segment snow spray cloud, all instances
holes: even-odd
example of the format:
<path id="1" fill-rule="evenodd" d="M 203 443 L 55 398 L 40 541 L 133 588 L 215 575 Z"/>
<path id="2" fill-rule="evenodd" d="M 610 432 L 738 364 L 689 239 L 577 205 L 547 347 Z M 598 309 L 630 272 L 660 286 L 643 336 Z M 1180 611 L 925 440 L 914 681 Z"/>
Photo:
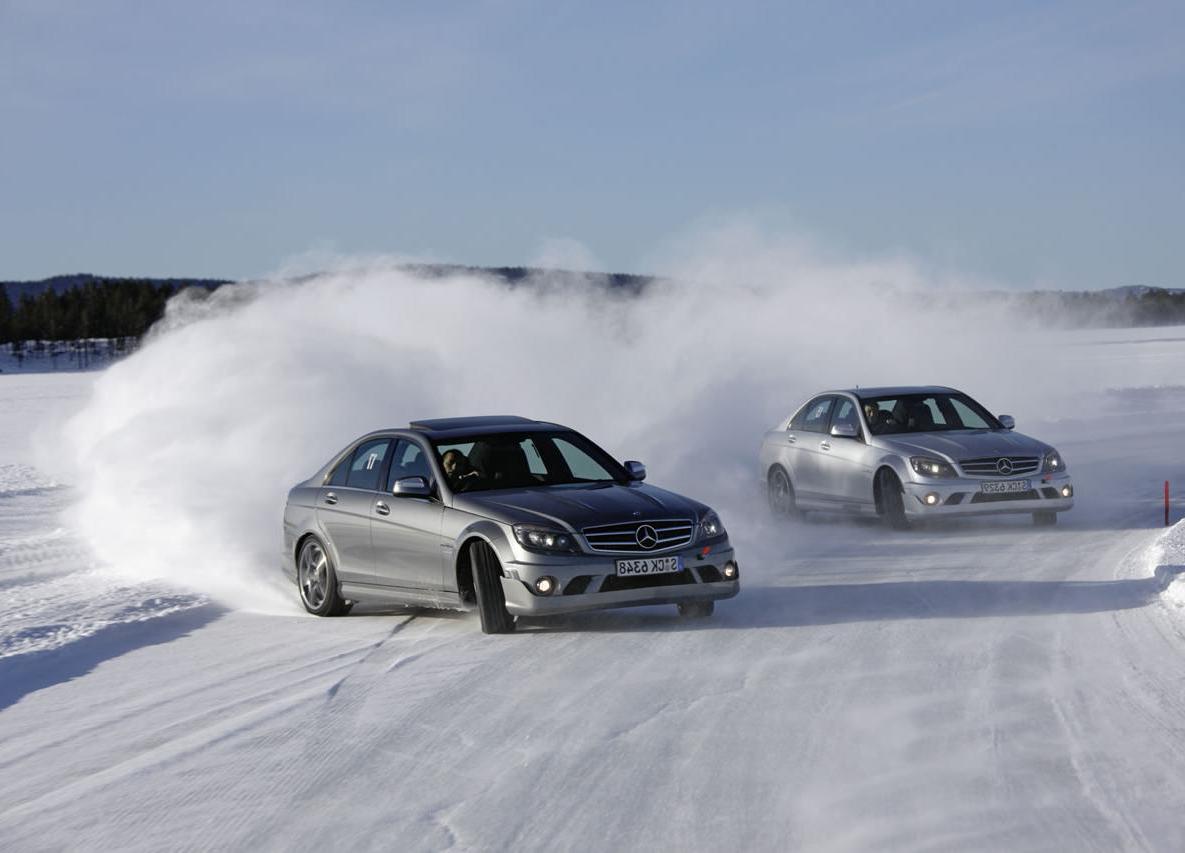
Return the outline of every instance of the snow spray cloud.
<path id="1" fill-rule="evenodd" d="M 640 295 L 613 291 L 573 276 L 547 276 L 513 287 L 472 274 L 423 279 L 391 263 L 373 261 L 300 281 L 269 281 L 225 287 L 205 299 L 180 294 L 140 351 L 106 371 L 96 382 L 93 398 L 63 431 L 81 493 L 77 519 L 103 561 L 133 574 L 190 584 L 232 605 L 268 610 L 293 610 L 296 597 L 280 576 L 281 512 L 286 492 L 361 432 L 425 417 L 510 413 L 557 421 L 584 431 L 618 457 L 647 461 L 653 480 L 719 506 L 734 533 L 757 535 L 754 456 L 763 433 L 815 390 L 838 386 L 934 382 L 964 387 L 992 407 L 1002 406 L 1018 415 L 1065 379 L 1026 370 L 1034 351 L 1002 316 L 937 313 L 927 308 L 926 288 L 937 286 L 915 267 L 902 261 L 856 264 L 827 261 L 801 243 L 772 241 L 745 229 L 717 233 L 679 251 L 680 262 Z"/>

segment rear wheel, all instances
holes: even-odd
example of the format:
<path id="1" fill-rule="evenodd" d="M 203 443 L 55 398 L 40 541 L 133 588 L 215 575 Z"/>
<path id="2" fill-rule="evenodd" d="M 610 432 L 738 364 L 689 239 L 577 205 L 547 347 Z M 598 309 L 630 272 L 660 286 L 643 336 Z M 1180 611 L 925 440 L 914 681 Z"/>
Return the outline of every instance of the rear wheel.
<path id="1" fill-rule="evenodd" d="M 1033 524 L 1036 526 L 1054 526 L 1057 522 L 1057 513 L 1053 512 L 1044 511 L 1033 513 Z"/>
<path id="2" fill-rule="evenodd" d="M 308 612 L 320 616 L 340 616 L 348 613 L 353 605 L 341 598 L 334 568 L 328 553 L 322 544 L 316 537 L 310 536 L 302 545 L 297 559 L 298 573 L 298 584 L 303 605 Z"/>
<path id="3" fill-rule="evenodd" d="M 795 516 L 799 515 L 794 488 L 786 471 L 779 467 L 775 467 L 769 474 L 767 482 L 767 494 L 770 511 L 777 516 Z"/>
<path id="4" fill-rule="evenodd" d="M 910 526 L 910 521 L 905 512 L 905 493 L 900 481 L 895 474 L 890 471 L 886 470 L 881 472 L 879 476 L 882 514 L 891 528 L 898 530 L 908 530 Z"/>
<path id="5" fill-rule="evenodd" d="M 492 634 L 512 633 L 515 628 L 515 622 L 505 606 L 505 598 L 501 583 L 501 571 L 499 561 L 491 546 L 485 542 L 475 542 L 470 546 L 469 555 L 475 594 L 483 633 Z"/>
<path id="6" fill-rule="evenodd" d="M 680 616 L 687 618 L 700 619 L 710 617 L 714 611 L 714 601 L 696 601 L 679 603 L 677 606 Z"/>

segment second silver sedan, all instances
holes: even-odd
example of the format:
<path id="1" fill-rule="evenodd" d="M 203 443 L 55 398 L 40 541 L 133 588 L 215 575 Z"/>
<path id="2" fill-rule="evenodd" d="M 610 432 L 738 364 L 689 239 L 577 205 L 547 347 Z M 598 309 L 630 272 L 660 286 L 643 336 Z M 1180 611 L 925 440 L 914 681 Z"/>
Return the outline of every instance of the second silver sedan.
<path id="1" fill-rule="evenodd" d="M 793 415 L 766 433 L 760 451 L 760 472 L 773 511 L 789 515 L 806 508 L 881 515 L 895 528 L 908 528 L 913 521 L 943 516 L 1030 512 L 1036 525 L 1053 525 L 1058 513 L 1072 508 L 1074 490 L 1063 459 L 1052 446 L 1013 431 L 1013 419 L 1006 415 L 995 416 L 966 394 L 952 388 L 929 386 L 833 390 L 812 397 Z"/>

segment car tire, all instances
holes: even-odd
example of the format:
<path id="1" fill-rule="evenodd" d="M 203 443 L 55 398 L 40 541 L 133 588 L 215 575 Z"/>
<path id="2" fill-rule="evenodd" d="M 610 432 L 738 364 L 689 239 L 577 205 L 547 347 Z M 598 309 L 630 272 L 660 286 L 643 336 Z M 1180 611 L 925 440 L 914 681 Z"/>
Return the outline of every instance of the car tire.
<path id="1" fill-rule="evenodd" d="M 515 621 L 505 606 L 505 598 L 501 583 L 501 573 L 499 561 L 491 546 L 486 541 L 472 543 L 469 550 L 469 555 L 475 594 L 483 633 L 490 634 L 501 634 L 510 633 L 515 630 Z"/>
<path id="2" fill-rule="evenodd" d="M 714 613 L 714 601 L 701 601 L 683 602 L 676 605 L 680 616 L 685 618 L 698 619 L 708 618 Z"/>
<path id="3" fill-rule="evenodd" d="M 801 513 L 797 506 L 796 497 L 793 485 L 788 473 L 779 466 L 775 466 L 770 472 L 767 479 L 767 498 L 770 510 L 777 517 L 799 517 Z"/>
<path id="4" fill-rule="evenodd" d="M 302 543 L 297 560 L 297 583 L 302 603 L 309 613 L 319 616 L 345 616 L 353 605 L 340 596 L 336 574 L 331 557 L 321 541 L 316 536 L 309 536 Z"/>
<path id="5" fill-rule="evenodd" d="M 908 530 L 911 526 L 910 521 L 905 511 L 905 493 L 900 481 L 894 473 L 886 470 L 879 473 L 882 514 L 888 525 L 895 530 Z"/>
<path id="6" fill-rule="evenodd" d="M 1033 525 L 1042 527 L 1049 526 L 1053 526 L 1057 524 L 1058 517 L 1056 512 L 1043 511 L 1032 513 Z"/>

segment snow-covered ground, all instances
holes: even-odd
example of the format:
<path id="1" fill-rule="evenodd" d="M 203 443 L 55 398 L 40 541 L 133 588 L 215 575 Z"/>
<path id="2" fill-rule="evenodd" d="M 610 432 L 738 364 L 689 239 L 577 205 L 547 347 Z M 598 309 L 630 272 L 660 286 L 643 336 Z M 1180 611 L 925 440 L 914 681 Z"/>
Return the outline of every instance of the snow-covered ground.
<path id="1" fill-rule="evenodd" d="M 407 610 L 320 621 L 296 612 L 267 614 L 231 607 L 169 582 L 132 580 L 98 558 L 75 524 L 75 484 L 50 476 L 61 407 L 81 404 L 99 374 L 0 376 L 0 849 L 222 849 L 1053 850 L 1185 848 L 1185 598 L 1172 578 L 1185 564 L 1185 529 L 1163 535 L 1160 501 L 1165 478 L 1185 489 L 1185 385 L 1122 385 L 1121 376 L 1182 376 L 1185 329 L 1072 335 L 1073 358 L 1099 364 L 1099 387 L 1020 429 L 1057 444 L 1075 477 L 1078 506 L 1053 529 L 1035 529 L 1025 517 L 970 521 L 904 533 L 829 517 L 780 526 L 753 510 L 726 515 L 744 570 L 742 594 L 702 624 L 680 621 L 672 608 L 642 608 L 527 623 L 511 637 L 482 636 L 474 616 Z"/>

